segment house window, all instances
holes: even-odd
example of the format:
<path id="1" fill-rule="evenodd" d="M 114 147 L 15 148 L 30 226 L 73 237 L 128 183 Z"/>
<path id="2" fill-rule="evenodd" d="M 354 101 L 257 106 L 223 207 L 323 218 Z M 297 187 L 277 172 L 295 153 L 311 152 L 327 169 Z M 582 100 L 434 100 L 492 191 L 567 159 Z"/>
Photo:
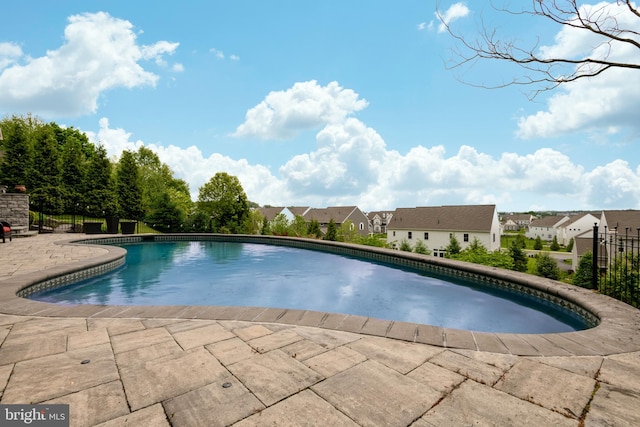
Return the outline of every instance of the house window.
<path id="1" fill-rule="evenodd" d="M 408 233 L 408 239 L 412 239 L 412 233 L 410 230 Z"/>
<path id="2" fill-rule="evenodd" d="M 469 240 L 469 235 L 468 233 L 464 233 L 463 237 L 464 241 L 464 242 L 468 242 Z"/>
<path id="3" fill-rule="evenodd" d="M 353 231 L 355 228 L 354 224 L 352 222 L 349 226 L 350 231 Z"/>
<path id="4" fill-rule="evenodd" d="M 359 225 L 359 230 L 362 230 L 360 231 L 364 230 L 364 223 L 361 222 Z"/>
<path id="5" fill-rule="evenodd" d="M 393 236 L 395 237 L 396 236 L 396 232 L 394 230 L 393 232 Z"/>
<path id="6" fill-rule="evenodd" d="M 494 232 L 492 236 L 493 236 L 493 241 L 495 244 L 496 238 L 496 236 Z"/>
<path id="7" fill-rule="evenodd" d="M 429 234 L 428 232 L 424 232 L 424 240 L 428 240 L 429 238 Z"/>

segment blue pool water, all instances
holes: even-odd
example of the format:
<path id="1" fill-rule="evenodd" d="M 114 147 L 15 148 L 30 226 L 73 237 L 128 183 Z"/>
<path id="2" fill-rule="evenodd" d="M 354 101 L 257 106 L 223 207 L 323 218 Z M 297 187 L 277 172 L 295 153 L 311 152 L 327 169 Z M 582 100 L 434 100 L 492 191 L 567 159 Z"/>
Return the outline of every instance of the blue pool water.
<path id="1" fill-rule="evenodd" d="M 61 288 L 34 294 L 30 298 L 42 301 L 72 304 L 137 305 L 195 305 L 252 306 L 300 309 L 353 314 L 390 320 L 405 321 L 444 327 L 486 332 L 547 333 L 581 330 L 586 327 L 581 319 L 532 298 L 449 277 L 439 278 L 372 262 L 323 252 L 261 244 L 196 241 L 132 244 L 127 246 L 126 266 L 111 273 Z"/>

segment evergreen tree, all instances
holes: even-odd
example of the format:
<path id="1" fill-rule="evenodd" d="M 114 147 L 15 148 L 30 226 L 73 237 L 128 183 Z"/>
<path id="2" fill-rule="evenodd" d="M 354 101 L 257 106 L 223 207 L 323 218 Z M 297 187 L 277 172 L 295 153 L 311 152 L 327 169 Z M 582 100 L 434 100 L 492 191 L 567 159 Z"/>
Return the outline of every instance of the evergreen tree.
<path id="1" fill-rule="evenodd" d="M 151 208 L 151 213 L 147 219 L 152 228 L 158 231 L 165 232 L 178 232 L 183 231 L 182 226 L 184 219 L 182 213 L 175 203 L 170 198 L 166 192 L 154 200 L 154 203 Z M 134 219 L 136 217 L 129 217 Z"/>
<path id="2" fill-rule="evenodd" d="M 513 260 L 513 270 L 522 272 L 526 272 L 528 263 L 527 258 L 525 254 L 517 240 L 514 240 L 511 245 L 509 249 L 509 254 Z"/>
<path id="3" fill-rule="evenodd" d="M 85 194 L 86 168 L 86 158 L 80 138 L 74 133 L 66 133 L 66 138 L 62 153 L 61 182 L 65 197 L 64 208 L 65 212 L 76 214 L 81 213 L 81 209 L 82 195 Z"/>
<path id="4" fill-rule="evenodd" d="M 318 221 L 314 219 L 312 219 L 308 224 L 308 229 L 307 234 L 309 237 L 313 237 L 318 238 L 322 237 L 322 232 Z"/>
<path id="5" fill-rule="evenodd" d="M 461 249 L 461 247 L 455 235 L 455 233 L 451 233 L 450 235 L 450 239 L 449 244 L 445 249 L 447 256 L 450 256 L 455 255 L 460 253 Z"/>
<path id="6" fill-rule="evenodd" d="M 554 236 L 552 241 L 550 245 L 550 250 L 553 251 L 557 251 L 560 249 L 560 245 L 559 244 L 556 236 Z"/>
<path id="7" fill-rule="evenodd" d="M 61 186 L 61 169 L 60 152 L 52 125 L 42 125 L 34 131 L 34 151 L 33 164 L 30 170 L 30 176 L 26 187 L 30 189 L 30 203 L 36 211 L 43 212 L 49 214 L 59 214 L 63 213 L 65 205 L 65 198 Z"/>
<path id="8" fill-rule="evenodd" d="M 555 260 L 547 253 L 539 253 L 536 257 L 536 275 L 555 280 L 559 280 L 561 275 L 559 268 Z"/>
<path id="9" fill-rule="evenodd" d="M 573 283 L 574 285 L 590 289 L 592 288 L 592 277 L 593 259 L 593 255 L 590 251 L 583 254 L 579 261 L 578 266 L 573 276 Z"/>
<path id="10" fill-rule="evenodd" d="M 95 149 L 88 163 L 86 185 L 87 183 L 87 190 L 85 197 L 84 210 L 87 215 L 99 218 L 116 215 L 119 210 L 114 185 L 112 173 L 112 165 L 107 156 L 105 147 L 101 145 Z"/>
<path id="11" fill-rule="evenodd" d="M 141 183 L 139 179 L 139 170 L 133 153 L 125 149 L 122 153 L 116 169 L 116 183 L 118 202 L 121 217 L 131 220 L 140 220 L 143 214 Z M 157 209 L 162 203 L 166 203 L 170 199 L 168 194 L 165 190 L 153 204 L 152 209 Z M 171 210 L 177 209 L 176 203 L 171 203 Z M 154 215 L 158 217 L 158 211 Z"/>
<path id="12" fill-rule="evenodd" d="M 534 243 L 534 250 L 542 250 L 543 246 L 543 244 L 540 236 L 537 236 Z"/>
<path id="13" fill-rule="evenodd" d="M 10 120 L 5 120 L 1 122 L 2 129 L 4 140 L 0 141 L 4 149 L 4 155 L 0 160 L 0 182 L 8 186 L 11 192 L 15 185 L 27 185 L 29 172 L 33 162 L 33 149 L 31 140 L 30 129 L 23 118 L 14 117 Z"/>
<path id="14" fill-rule="evenodd" d="M 335 221 L 331 218 L 329 223 L 328 224 L 327 231 L 323 239 L 329 241 L 336 241 L 337 239 L 337 227 Z"/>
<path id="15" fill-rule="evenodd" d="M 575 239 L 571 238 L 568 243 L 566 249 L 567 252 L 572 252 L 574 244 L 574 240 Z"/>

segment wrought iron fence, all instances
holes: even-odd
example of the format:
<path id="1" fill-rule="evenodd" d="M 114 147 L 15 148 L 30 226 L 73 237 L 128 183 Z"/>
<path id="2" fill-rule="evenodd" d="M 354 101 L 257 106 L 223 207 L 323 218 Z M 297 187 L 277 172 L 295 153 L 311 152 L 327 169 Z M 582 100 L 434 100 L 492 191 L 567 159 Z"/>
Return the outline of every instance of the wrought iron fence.
<path id="1" fill-rule="evenodd" d="M 593 234 L 593 254 L 592 287 L 598 289 L 600 293 L 613 297 L 636 307 L 640 307 L 640 228 L 633 229 L 629 228 L 621 229 L 616 228 L 600 230 L 596 224 Z"/>
<path id="2" fill-rule="evenodd" d="M 101 233 L 118 234 L 116 233 L 131 234 L 136 233 L 139 227 L 138 221 L 131 221 L 113 217 L 97 218 L 75 213 L 59 213 L 49 211 L 44 203 L 31 203 L 30 209 L 30 229 L 38 231 L 38 233 L 78 233 L 97 234 Z"/>

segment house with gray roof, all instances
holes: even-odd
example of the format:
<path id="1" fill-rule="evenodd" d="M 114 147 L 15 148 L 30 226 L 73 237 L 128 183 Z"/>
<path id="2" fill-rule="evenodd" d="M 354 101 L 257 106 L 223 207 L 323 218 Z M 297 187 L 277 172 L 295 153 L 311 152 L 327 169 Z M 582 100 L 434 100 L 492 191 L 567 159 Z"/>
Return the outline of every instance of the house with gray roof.
<path id="1" fill-rule="evenodd" d="M 445 206 L 402 208 L 396 209 L 387 227 L 387 243 L 397 249 L 404 240 L 414 247 L 418 240 L 422 240 L 423 244 L 436 256 L 444 256 L 445 248 L 449 245 L 451 236 L 455 235 L 463 250 L 476 238 L 491 252 L 500 248 L 500 226 L 497 211 L 495 205 L 460 205 L 458 206 Z"/>
<path id="2" fill-rule="evenodd" d="M 564 223 L 570 221 L 569 215 L 549 215 L 532 221 L 525 235 L 528 238 L 535 239 L 538 237 L 545 241 L 552 241 L 554 237 L 559 238 L 558 233 L 558 228 Z"/>
<path id="3" fill-rule="evenodd" d="M 527 229 L 531 222 L 537 218 L 531 214 L 505 214 L 500 218 L 503 230 L 508 231 L 518 231 L 522 229 Z"/>
<path id="4" fill-rule="evenodd" d="M 351 220 L 351 227 L 361 235 L 366 236 L 371 232 L 368 217 L 356 206 L 336 206 L 338 207 L 316 208 L 311 208 L 306 211 L 303 216 L 307 223 L 315 220 L 319 223 L 321 231 L 325 233 L 329 223 L 332 218 L 337 227 Z"/>
<path id="5" fill-rule="evenodd" d="M 374 211 L 366 213 L 372 228 L 372 233 L 386 233 L 388 224 L 392 217 L 394 212 L 392 211 Z"/>
<path id="6" fill-rule="evenodd" d="M 257 208 L 261 215 L 269 222 L 274 220 L 279 214 L 283 214 L 287 219 L 288 221 L 292 221 L 295 217 L 295 214 L 291 212 L 289 208 L 283 207 L 261 207 Z"/>
<path id="7" fill-rule="evenodd" d="M 585 213 L 570 216 L 569 221 L 562 222 L 557 228 L 557 239 L 559 244 L 567 246 L 573 237 L 575 243 L 575 237 L 593 228 L 594 223 L 598 223 L 599 219 L 598 214 Z"/>

